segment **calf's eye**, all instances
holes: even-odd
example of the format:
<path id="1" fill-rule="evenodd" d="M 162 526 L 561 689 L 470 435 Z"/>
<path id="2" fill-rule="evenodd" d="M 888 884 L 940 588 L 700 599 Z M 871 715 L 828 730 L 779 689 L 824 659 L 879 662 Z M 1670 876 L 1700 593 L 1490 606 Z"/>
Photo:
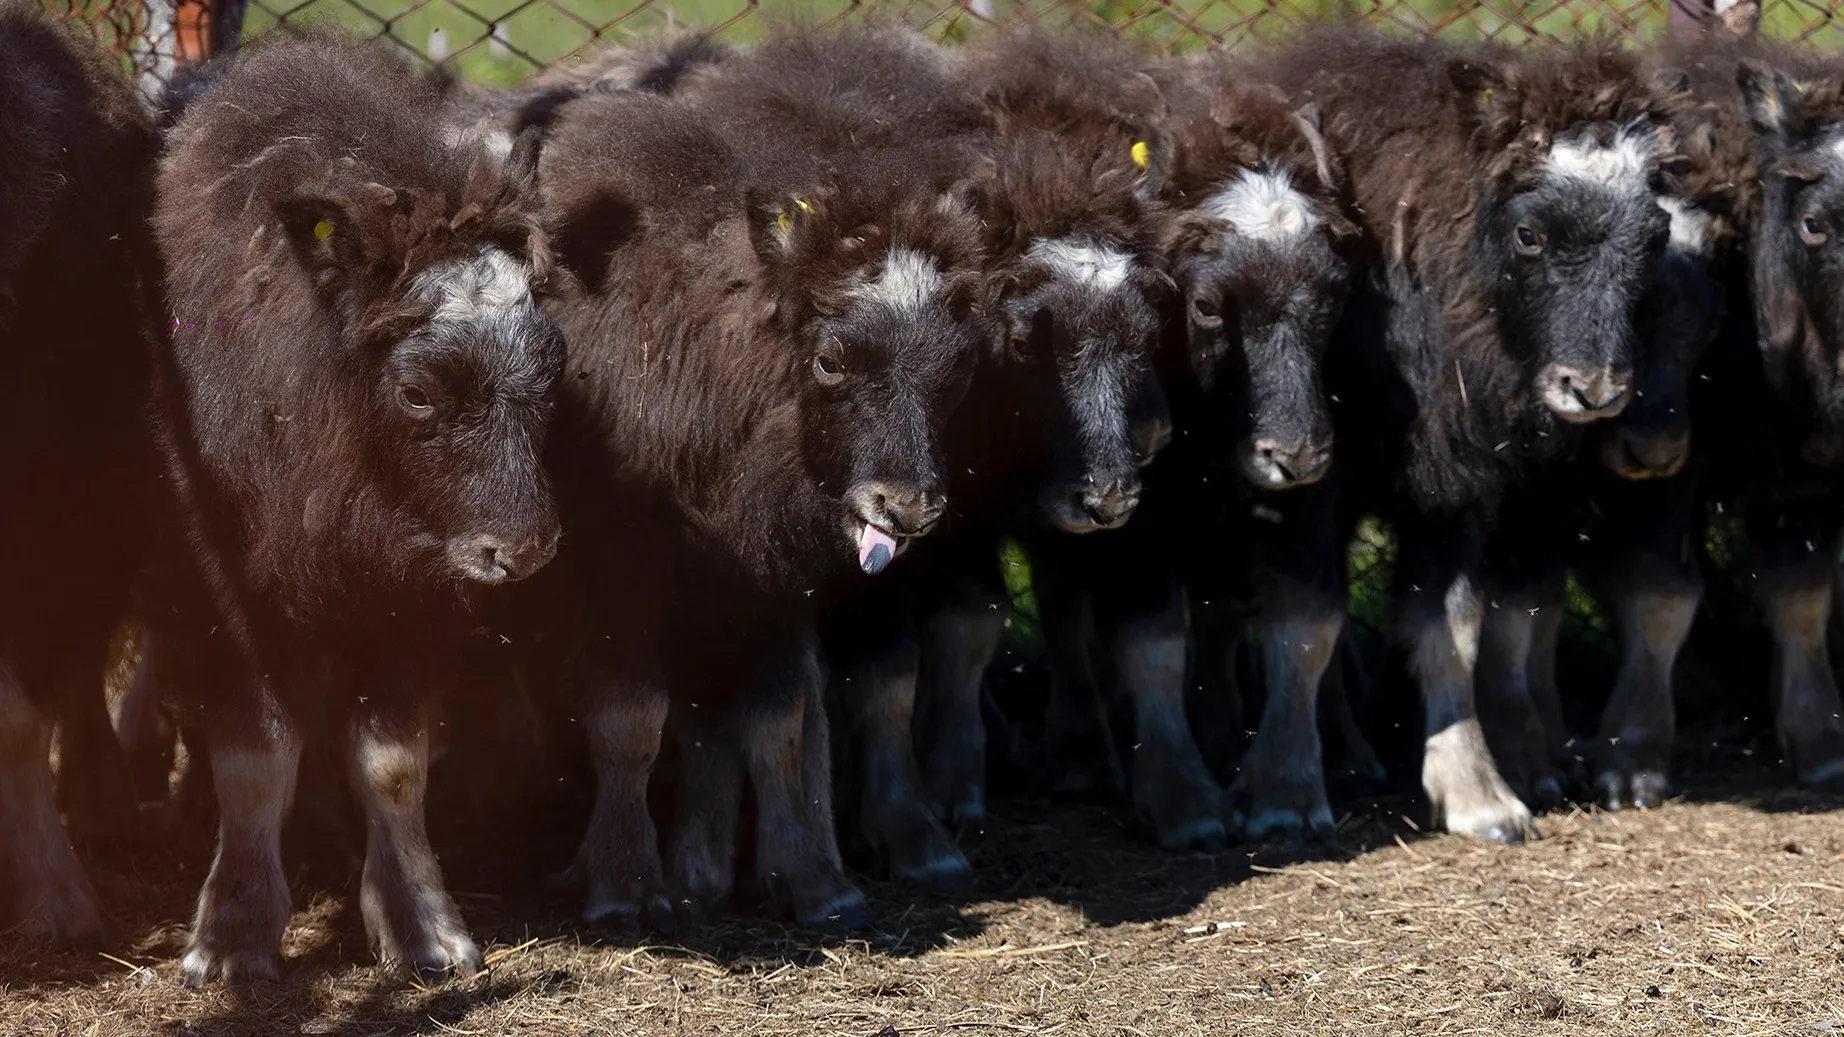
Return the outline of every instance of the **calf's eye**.
<path id="1" fill-rule="evenodd" d="M 1532 256 L 1539 254 L 1543 246 L 1542 236 L 1532 228 L 1527 225 L 1518 225 L 1515 230 L 1515 238 L 1517 249 L 1521 254 Z"/>
<path id="2" fill-rule="evenodd" d="M 814 365 L 817 379 L 821 384 L 829 386 L 837 385 L 843 380 L 845 373 L 843 365 L 837 358 L 825 353 L 815 355 Z"/>
<path id="3" fill-rule="evenodd" d="M 1800 236 L 1805 243 L 1810 246 L 1816 246 L 1824 243 L 1828 237 L 1824 222 L 1817 216 L 1813 214 L 1805 214 L 1800 223 Z"/>
<path id="4" fill-rule="evenodd" d="M 1192 299 L 1191 308 L 1194 322 L 1203 326 L 1214 326 L 1220 324 L 1222 319 L 1219 307 L 1215 301 L 1202 296 L 1197 296 Z"/>
<path id="5" fill-rule="evenodd" d="M 400 398 L 404 406 L 411 411 L 417 413 L 426 412 L 431 409 L 432 404 L 426 392 L 420 387 L 413 385 L 405 385 L 400 387 Z"/>

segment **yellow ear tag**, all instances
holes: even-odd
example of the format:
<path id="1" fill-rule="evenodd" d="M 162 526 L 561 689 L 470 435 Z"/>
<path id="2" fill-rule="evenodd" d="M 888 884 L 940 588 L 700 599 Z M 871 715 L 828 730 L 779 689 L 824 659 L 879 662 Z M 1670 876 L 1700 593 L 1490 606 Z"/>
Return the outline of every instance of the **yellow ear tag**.
<path id="1" fill-rule="evenodd" d="M 795 204 L 801 211 L 809 213 L 813 211 L 811 206 L 803 200 L 799 199 L 795 199 Z"/>
<path id="2" fill-rule="evenodd" d="M 776 218 L 776 224 L 778 229 L 784 234 L 790 231 L 791 227 L 791 220 L 788 214 L 784 212 L 778 214 Z"/>
<path id="3" fill-rule="evenodd" d="M 1130 153 L 1132 160 L 1137 167 L 1144 169 L 1149 166 L 1149 144 L 1144 141 L 1136 141 L 1131 146 Z"/>
<path id="4" fill-rule="evenodd" d="M 332 235 L 334 229 L 332 224 L 328 221 L 322 220 L 316 223 L 313 229 L 313 233 L 317 240 L 324 241 Z"/>
<path id="5" fill-rule="evenodd" d="M 1480 94 L 1480 103 L 1485 106 L 1491 105 L 1495 94 L 1495 88 L 1491 86 L 1486 86 L 1481 89 Z"/>

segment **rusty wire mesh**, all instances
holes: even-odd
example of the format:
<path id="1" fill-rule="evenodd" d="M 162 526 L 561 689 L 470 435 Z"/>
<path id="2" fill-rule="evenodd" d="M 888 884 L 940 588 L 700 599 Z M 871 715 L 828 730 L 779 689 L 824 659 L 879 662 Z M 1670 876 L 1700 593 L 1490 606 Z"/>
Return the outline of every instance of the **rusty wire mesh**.
<path id="1" fill-rule="evenodd" d="M 817 26 L 866 17 L 896 18 L 950 41 L 996 26 L 1025 23 L 1108 32 L 1172 52 L 1278 36 L 1307 19 L 1349 14 L 1392 30 L 1459 40 L 1489 38 L 1511 43 L 1590 32 L 1618 34 L 1638 41 L 1659 35 L 1666 25 L 1668 0 L 246 0 L 165 0 L 45 0 L 55 12 L 87 22 L 104 42 L 127 57 L 146 85 L 153 89 L 177 66 L 213 50 L 212 17 L 223 23 L 216 35 L 219 49 L 284 24 L 334 22 L 362 35 L 385 37 L 419 57 L 477 81 L 510 85 L 549 65 L 570 61 L 603 41 L 630 38 L 674 25 L 693 26 L 732 39 L 758 38 L 771 22 L 798 19 Z M 1765 0 L 1761 32 L 1829 48 L 1844 48 L 1844 22 L 1837 0 Z"/>

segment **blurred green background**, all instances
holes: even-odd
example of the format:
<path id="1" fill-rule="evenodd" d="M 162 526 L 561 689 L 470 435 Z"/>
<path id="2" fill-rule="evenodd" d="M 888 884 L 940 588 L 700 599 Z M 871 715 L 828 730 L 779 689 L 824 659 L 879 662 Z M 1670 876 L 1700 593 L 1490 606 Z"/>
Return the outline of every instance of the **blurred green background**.
<path id="1" fill-rule="evenodd" d="M 1279 35 L 1302 20 L 1348 13 L 1388 28 L 1460 40 L 1489 37 L 1516 44 L 1539 34 L 1560 37 L 1609 31 L 1647 39 L 1663 31 L 1665 0 L 1503 0 L 1499 3 L 1476 0 L 1120 0 L 298 0 L 251 0 L 244 26 L 245 35 L 259 33 L 281 22 L 335 22 L 360 33 L 386 35 L 406 48 L 476 81 L 506 85 L 519 81 L 546 64 L 567 60 L 602 38 L 621 39 L 675 25 L 714 30 L 735 41 L 758 38 L 770 23 L 792 19 L 821 24 L 837 19 L 871 16 L 899 18 L 944 39 L 962 38 L 995 23 L 1034 22 L 1045 25 L 1110 31 L 1157 49 L 1179 51 Z M 1762 32 L 1775 37 L 1809 39 L 1817 46 L 1844 47 L 1844 36 L 1830 2 L 1765 0 Z"/>

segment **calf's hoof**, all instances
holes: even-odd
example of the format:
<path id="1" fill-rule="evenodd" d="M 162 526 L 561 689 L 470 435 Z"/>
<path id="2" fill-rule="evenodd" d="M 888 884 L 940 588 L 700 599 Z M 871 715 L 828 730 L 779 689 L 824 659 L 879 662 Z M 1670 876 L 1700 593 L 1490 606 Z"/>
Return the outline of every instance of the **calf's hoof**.
<path id="1" fill-rule="evenodd" d="M 891 868 L 892 878 L 912 884 L 928 892 L 939 894 L 954 894 L 964 892 L 972 887 L 972 870 L 967 858 L 956 849 L 918 863 Z"/>
<path id="2" fill-rule="evenodd" d="M 1247 840 L 1280 839 L 1296 841 L 1308 836 L 1323 843 L 1332 840 L 1336 825 L 1323 788 L 1311 780 L 1274 783 L 1243 780 L 1231 788 L 1231 819 Z"/>
<path id="3" fill-rule="evenodd" d="M 1133 800 L 1137 814 L 1155 833 L 1161 847 L 1169 851 L 1214 853 L 1226 850 L 1229 844 L 1228 829 L 1224 822 L 1222 790 L 1194 754 L 1192 760 L 1175 762 L 1151 754 L 1137 758 L 1133 774 Z"/>
<path id="4" fill-rule="evenodd" d="M 581 916 L 585 923 L 594 926 L 612 928 L 620 932 L 633 934 L 650 932 L 665 936 L 675 935 L 677 924 L 671 900 L 662 892 L 623 896 L 590 894 Z"/>
<path id="5" fill-rule="evenodd" d="M 792 913 L 794 918 L 801 924 L 814 927 L 850 931 L 869 929 L 875 920 L 861 891 L 849 888 L 821 902 L 801 906 L 797 905 Z"/>
<path id="6" fill-rule="evenodd" d="M 278 982 L 281 976 L 279 953 L 274 950 L 236 949 L 215 951 L 195 942 L 187 951 L 181 960 L 181 982 L 186 987 L 200 987 L 217 977 L 230 986 L 242 986 L 257 982 Z"/>
<path id="7" fill-rule="evenodd" d="M 958 831 L 979 826 L 984 822 L 986 815 L 983 792 L 977 784 L 969 783 L 963 787 L 952 790 L 937 807 L 937 815 L 950 830 Z"/>
<path id="8" fill-rule="evenodd" d="M 438 984 L 449 978 L 472 976 L 484 967 L 481 953 L 469 934 L 456 923 L 443 922 L 429 926 L 426 931 L 402 945 L 393 945 L 388 941 L 381 941 L 378 954 L 380 965 L 387 970 L 405 972 L 424 986 Z"/>
<path id="9" fill-rule="evenodd" d="M 1802 785 L 1832 793 L 1844 793 L 1844 732 L 1828 728 L 1818 732 L 1805 735 L 1797 740 L 1790 740 L 1790 756 L 1798 782 Z"/>
<path id="10" fill-rule="evenodd" d="M 1597 799 L 1606 810 L 1615 811 L 1627 808 L 1651 809 L 1661 804 L 1670 796 L 1670 785 L 1668 777 L 1662 770 L 1638 768 L 1613 768 L 1601 772 L 1595 779 Z"/>

